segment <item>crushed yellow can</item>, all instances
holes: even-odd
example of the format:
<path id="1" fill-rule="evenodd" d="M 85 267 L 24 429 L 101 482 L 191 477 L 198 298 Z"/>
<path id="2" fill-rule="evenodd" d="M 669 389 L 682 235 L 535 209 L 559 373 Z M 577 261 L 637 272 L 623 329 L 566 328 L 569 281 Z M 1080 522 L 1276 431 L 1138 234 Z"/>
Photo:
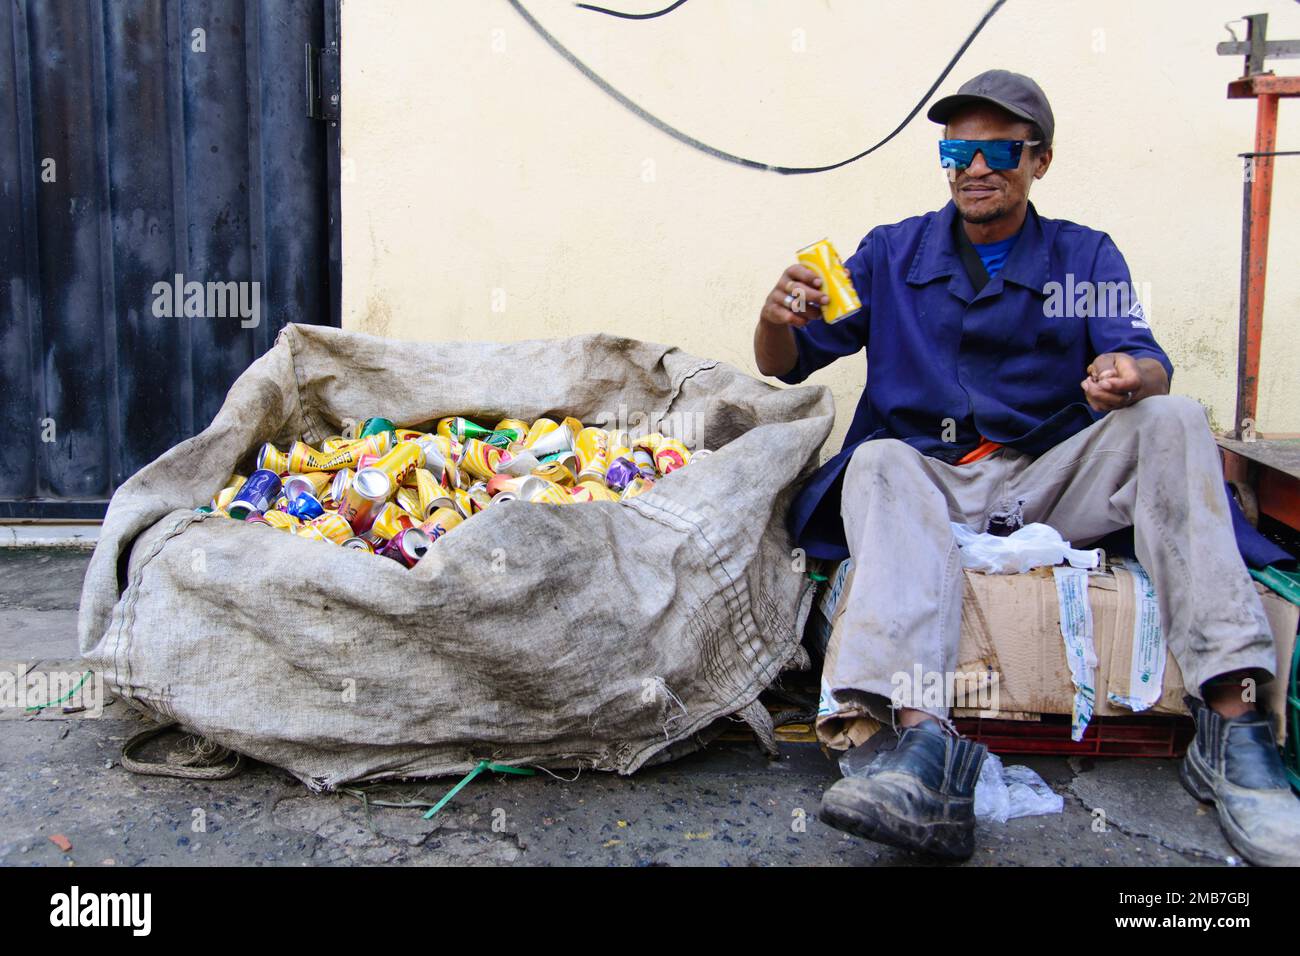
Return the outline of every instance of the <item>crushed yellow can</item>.
<path id="1" fill-rule="evenodd" d="M 797 260 L 814 271 L 822 280 L 822 292 L 828 295 L 829 301 L 822 309 L 822 317 L 827 324 L 834 323 L 859 311 L 861 304 L 850 275 L 833 245 L 827 238 L 797 251 Z"/>

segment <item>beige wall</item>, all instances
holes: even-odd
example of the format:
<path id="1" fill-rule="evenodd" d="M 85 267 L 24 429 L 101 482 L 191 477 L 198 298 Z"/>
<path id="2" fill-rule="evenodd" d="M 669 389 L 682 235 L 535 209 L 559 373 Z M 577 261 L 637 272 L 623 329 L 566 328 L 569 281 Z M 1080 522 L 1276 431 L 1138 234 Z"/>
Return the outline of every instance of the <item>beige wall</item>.
<path id="1" fill-rule="evenodd" d="M 937 128 L 921 117 L 880 152 L 836 172 L 789 178 L 732 166 L 680 145 L 620 107 L 547 46 L 504 0 L 343 0 L 343 322 L 349 328 L 410 339 L 519 339 L 602 330 L 681 346 L 752 371 L 751 332 L 760 302 L 799 246 L 828 235 L 846 256 L 870 227 L 942 206 L 948 194 L 935 157 Z M 1011 0 L 969 50 L 941 91 L 996 65 L 1033 74 L 1049 94 L 1057 117 L 1056 161 L 1032 194 L 1039 211 L 1111 232 L 1138 282 L 1151 284 L 1147 312 L 1177 368 L 1175 390 L 1203 401 L 1221 428 L 1230 424 L 1234 388 L 1240 244 L 1241 152 L 1252 148 L 1254 103 L 1226 100 L 1225 85 L 1240 72 L 1241 60 L 1214 55 L 1225 22 L 1244 13 L 1269 12 L 1271 37 L 1300 37 L 1300 8 L 1290 0 L 1197 0 L 1062 2 Z M 814 165 L 838 161 L 882 137 L 906 114 L 986 8 L 982 1 L 698 0 L 657 21 L 627 22 L 579 10 L 566 0 L 525 0 L 525 6 L 571 50 L 646 109 L 719 148 L 780 165 Z M 1300 158 L 1278 160 L 1260 416 L 1262 430 L 1300 432 L 1300 216 Z M 841 422 L 826 451 L 837 449 L 863 382 L 863 359 L 841 360 L 812 379 L 834 388 Z M 1300 149 L 1300 106 L 1282 103 L 1280 149 Z M 662 0 L 619 0 L 622 10 L 655 10 Z"/>

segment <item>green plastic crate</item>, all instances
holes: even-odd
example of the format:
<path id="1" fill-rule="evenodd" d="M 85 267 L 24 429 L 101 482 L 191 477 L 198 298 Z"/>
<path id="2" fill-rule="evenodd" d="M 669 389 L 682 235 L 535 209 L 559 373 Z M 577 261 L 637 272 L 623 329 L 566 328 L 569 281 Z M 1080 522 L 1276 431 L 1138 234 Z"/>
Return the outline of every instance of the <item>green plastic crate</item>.
<path id="1" fill-rule="evenodd" d="M 1284 760 L 1288 777 L 1293 788 L 1300 792 L 1300 638 L 1293 651 L 1289 678 L 1285 719 L 1287 728 L 1287 738 L 1284 750 Z M 1252 576 L 1294 604 L 1300 607 L 1300 573 L 1283 571 L 1269 566 L 1262 571 L 1250 570 Z"/>

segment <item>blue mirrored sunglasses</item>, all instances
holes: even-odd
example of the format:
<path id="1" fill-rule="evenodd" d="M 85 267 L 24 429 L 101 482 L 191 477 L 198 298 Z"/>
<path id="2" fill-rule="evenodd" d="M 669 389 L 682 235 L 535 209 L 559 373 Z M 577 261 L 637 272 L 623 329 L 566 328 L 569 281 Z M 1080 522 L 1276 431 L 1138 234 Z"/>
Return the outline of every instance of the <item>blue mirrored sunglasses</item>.
<path id="1" fill-rule="evenodd" d="M 1018 168 L 1023 147 L 1039 145 L 1040 141 L 1008 140 L 976 140 L 944 139 L 939 141 L 939 148 L 941 167 L 959 170 L 969 168 L 977 152 L 982 153 L 989 168 L 995 170 L 1004 170 Z"/>

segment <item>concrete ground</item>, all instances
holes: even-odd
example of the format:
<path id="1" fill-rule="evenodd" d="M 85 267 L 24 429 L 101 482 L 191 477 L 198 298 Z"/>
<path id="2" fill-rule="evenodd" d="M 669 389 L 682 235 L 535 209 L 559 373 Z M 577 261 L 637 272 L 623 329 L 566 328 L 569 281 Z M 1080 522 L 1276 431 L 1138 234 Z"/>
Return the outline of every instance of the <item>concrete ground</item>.
<path id="1" fill-rule="evenodd" d="M 386 807 L 382 803 L 428 804 L 447 792 L 454 780 L 368 787 L 362 792 L 314 796 L 286 773 L 258 763 L 230 780 L 203 782 L 133 775 L 120 767 L 120 744 L 145 724 L 120 702 L 113 702 L 98 719 L 51 709 L 33 716 L 14 709 L 0 711 L 0 864 L 18 866 L 461 864 L 697 865 L 916 865 L 927 861 L 911 854 L 855 839 L 816 821 L 820 796 L 839 776 L 834 765 L 811 743 L 786 741 L 774 762 L 739 735 L 673 763 L 624 777 L 586 771 L 574 779 L 485 774 L 470 784 L 430 822 L 417 807 Z M 1006 757 L 1005 764 L 1028 763 L 1065 799 L 1064 813 L 979 826 L 977 853 L 967 866 L 1046 865 L 1209 865 L 1239 862 L 1219 832 L 1214 814 L 1191 799 L 1178 783 L 1176 761 Z M 0 547 L 0 669 L 77 669 L 76 612 L 88 551 Z"/>

